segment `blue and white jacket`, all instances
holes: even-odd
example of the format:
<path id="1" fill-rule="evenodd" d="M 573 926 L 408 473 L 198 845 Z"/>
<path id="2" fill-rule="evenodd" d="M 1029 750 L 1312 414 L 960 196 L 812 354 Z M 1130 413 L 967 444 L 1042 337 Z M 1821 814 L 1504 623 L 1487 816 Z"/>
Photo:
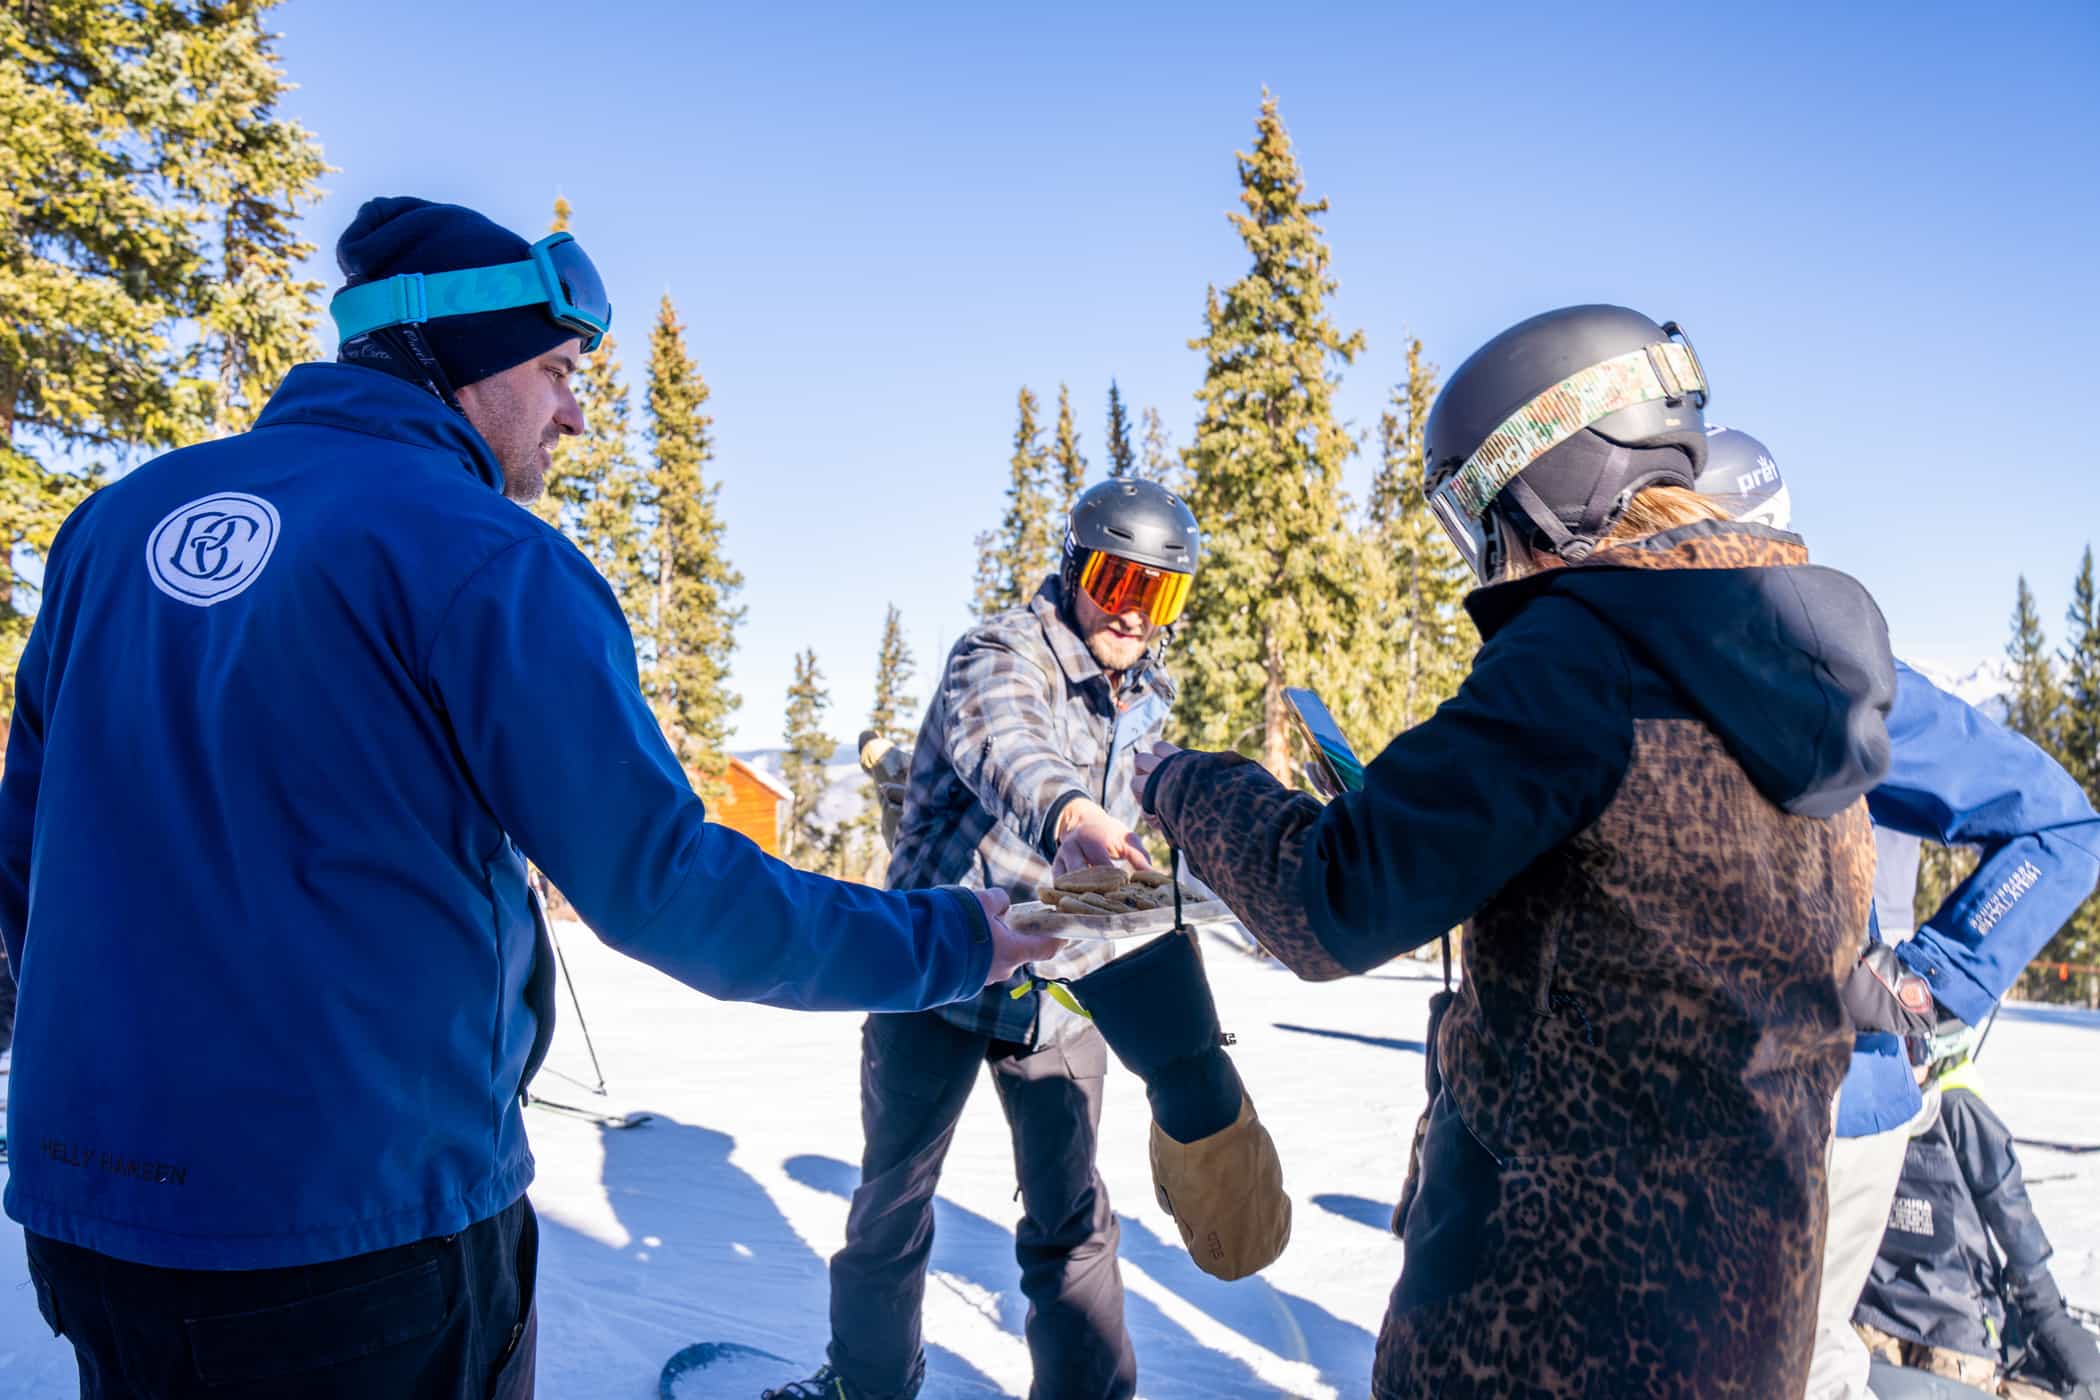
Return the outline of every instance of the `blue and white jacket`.
<path id="1" fill-rule="evenodd" d="M 21 662 L 0 805 L 0 933 L 21 986 L 9 1120 L 8 1214 L 32 1231 L 123 1259 L 171 1268 L 254 1269 L 327 1260 L 460 1230 L 514 1202 L 533 1173 L 517 1096 L 547 1005 L 524 859 L 539 863 L 605 942 L 713 996 L 795 1007 L 913 1010 L 976 994 L 990 969 L 989 935 L 974 896 L 953 890 L 890 893 L 795 872 L 704 814 L 639 691 L 632 638 L 609 587 L 564 537 L 501 496 L 499 467 L 473 427 L 429 394 L 368 367 L 314 363 L 293 369 L 250 433 L 166 455 L 96 494 L 69 518 L 49 553 L 42 607 Z"/>
<path id="2" fill-rule="evenodd" d="M 2075 780 L 2035 745 L 1938 688 L 1898 661 L 1895 703 L 1888 722 L 1892 770 L 1867 799 L 1877 830 L 1880 858 L 1873 938 L 1895 942 L 1898 960 L 1928 981 L 1940 1006 L 1972 1025 L 1981 1023 L 2031 959 L 2094 888 L 2100 873 L 2100 818 Z M 1922 1102 L 1899 1036 L 1863 1033 L 1841 1092 L 1836 1131 L 1841 1138 L 1865 1136 L 1899 1127 L 1917 1114 Z M 1919 838 L 1981 847 L 1979 866 L 1922 926 L 1912 931 Z"/>

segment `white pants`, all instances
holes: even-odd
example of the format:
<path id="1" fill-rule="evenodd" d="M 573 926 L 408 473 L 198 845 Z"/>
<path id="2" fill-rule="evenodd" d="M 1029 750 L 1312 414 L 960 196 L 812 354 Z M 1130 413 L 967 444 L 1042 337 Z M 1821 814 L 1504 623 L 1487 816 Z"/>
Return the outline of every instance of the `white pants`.
<path id="1" fill-rule="evenodd" d="M 1867 1400 L 1870 1356 L 1851 1321 L 1883 1237 L 1911 1136 L 1938 1117 L 1939 1093 L 1929 1089 L 1919 1115 L 1907 1123 L 1867 1137 L 1833 1138 L 1827 1158 L 1828 1217 L 1815 1341 L 1805 1400 Z"/>

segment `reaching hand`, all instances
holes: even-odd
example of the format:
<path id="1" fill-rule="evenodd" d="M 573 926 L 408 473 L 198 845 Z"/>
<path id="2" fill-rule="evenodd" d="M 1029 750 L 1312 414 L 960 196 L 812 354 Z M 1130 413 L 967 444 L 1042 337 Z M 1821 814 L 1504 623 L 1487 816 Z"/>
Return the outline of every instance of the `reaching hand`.
<path id="1" fill-rule="evenodd" d="M 986 986 L 995 985 L 1004 981 L 1022 964 L 1051 958 L 1063 949 L 1065 941 L 1052 936 L 1015 933 L 1002 919 L 1011 902 L 1004 890 L 974 891 L 982 906 L 990 929 L 994 952 Z"/>
<path id="2" fill-rule="evenodd" d="M 1084 867 L 1106 865 L 1122 861 L 1141 868 L 1151 868 L 1151 860 L 1129 828 L 1095 803 L 1082 799 L 1069 803 L 1060 819 L 1061 838 L 1052 866 L 1053 877 Z"/>
<path id="3" fill-rule="evenodd" d="M 1136 779 L 1141 793 L 1146 781 L 1165 761 L 1184 751 L 1179 746 L 1160 740 L 1148 751 L 1138 752 L 1134 757 Z"/>

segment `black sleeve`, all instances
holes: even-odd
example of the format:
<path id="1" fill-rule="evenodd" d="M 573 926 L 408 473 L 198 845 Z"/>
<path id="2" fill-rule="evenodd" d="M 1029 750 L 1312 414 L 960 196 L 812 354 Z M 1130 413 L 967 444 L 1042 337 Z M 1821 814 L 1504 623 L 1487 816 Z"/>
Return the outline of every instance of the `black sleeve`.
<path id="1" fill-rule="evenodd" d="M 1299 870 L 1308 829 L 1318 820 L 1322 808 L 1312 797 L 1279 784 L 1264 768 L 1237 754 L 1187 752 L 1174 756 L 1156 770 L 1141 796 L 1145 809 L 1157 817 L 1172 842 L 1179 847 L 1196 875 L 1223 899 L 1262 946 L 1303 979 L 1319 981 L 1345 976 L 1353 970 L 1338 963 L 1313 931 L 1302 903 Z"/>
<path id="2" fill-rule="evenodd" d="M 1368 768 L 1363 790 L 1332 802 L 1311 826 L 1299 875 L 1301 900 L 1318 939 L 1343 967 L 1360 972 L 1423 944 L 1463 921 L 1534 860 L 1591 824 L 1612 800 L 1630 761 L 1633 735 L 1632 680 L 1625 652 L 1616 636 L 1581 605 L 1548 594 L 1535 600 L 1483 647 L 1461 691 L 1424 723 L 1398 736 Z"/>
<path id="3" fill-rule="evenodd" d="M 1944 1091 L 1940 1114 L 1963 1177 L 1980 1215 L 2005 1256 L 2007 1274 L 2025 1277 L 2045 1268 L 2052 1251 L 2026 1190 L 2009 1128 L 1974 1091 L 1957 1087 Z"/>

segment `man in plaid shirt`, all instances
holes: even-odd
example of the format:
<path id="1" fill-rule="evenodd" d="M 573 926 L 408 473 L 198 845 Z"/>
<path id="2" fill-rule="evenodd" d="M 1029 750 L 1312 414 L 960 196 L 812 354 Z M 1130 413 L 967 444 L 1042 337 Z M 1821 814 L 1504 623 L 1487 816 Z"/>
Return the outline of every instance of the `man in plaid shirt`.
<path id="1" fill-rule="evenodd" d="M 861 1070 L 865 1151 L 842 1250 L 832 1260 L 829 1362 L 812 1378 L 766 1394 L 784 1400 L 910 1400 L 924 1380 L 920 1319 L 939 1171 L 981 1064 L 989 1067 L 1013 1136 L 1024 1215 L 1015 1231 L 1037 1400 L 1124 1400 L 1135 1392 L 1135 1362 L 1124 1325 L 1115 1218 L 1094 1161 L 1107 1049 L 1091 1024 L 1042 996 L 1026 968 L 977 996 L 927 1013 L 871 1016 L 864 1025 Z M 888 880 L 898 890 L 948 884 L 1003 889 L 1021 903 L 1057 871 L 1118 861 L 1151 864 L 1131 832 L 1139 817 L 1132 756 L 1160 738 L 1174 690 L 1158 655 L 1161 636 L 1184 606 L 1197 559 L 1197 523 L 1182 500 L 1156 483 L 1116 478 L 1084 492 L 1070 513 L 1061 566 L 1028 603 L 984 620 L 954 646 L 917 741 Z M 1112 943 L 1075 943 L 1041 973 L 1073 978 L 1113 957 Z"/>

